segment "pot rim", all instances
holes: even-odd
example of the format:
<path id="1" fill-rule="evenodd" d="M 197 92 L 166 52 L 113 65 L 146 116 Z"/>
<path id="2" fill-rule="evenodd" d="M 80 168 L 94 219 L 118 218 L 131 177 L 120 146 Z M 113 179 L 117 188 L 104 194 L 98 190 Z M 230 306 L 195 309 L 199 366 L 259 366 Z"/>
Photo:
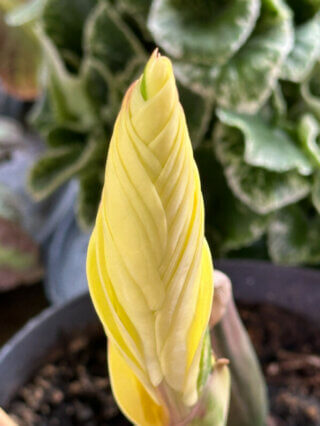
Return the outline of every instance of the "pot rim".
<path id="1" fill-rule="evenodd" d="M 88 293 L 84 293 L 59 305 L 51 306 L 27 322 L 0 350 L 0 405 L 5 406 L 19 387 L 42 365 L 44 359 L 56 345 L 61 336 L 71 334 L 77 331 L 81 331 L 98 322 L 97 316 L 95 312 Z M 215 261 L 216 269 L 220 269 L 229 275 L 232 281 L 236 300 L 249 303 L 270 303 L 306 317 L 320 325 L 320 271 L 306 268 L 289 267 L 274 265 L 269 262 L 252 260 L 226 260 Z"/>

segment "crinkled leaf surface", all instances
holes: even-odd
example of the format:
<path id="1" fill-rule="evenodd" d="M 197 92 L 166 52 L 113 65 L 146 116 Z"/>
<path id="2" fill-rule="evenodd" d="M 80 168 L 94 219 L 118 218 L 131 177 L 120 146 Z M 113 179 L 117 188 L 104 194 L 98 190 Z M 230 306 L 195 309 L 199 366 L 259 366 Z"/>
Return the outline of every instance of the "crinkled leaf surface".
<path id="1" fill-rule="evenodd" d="M 84 146 L 86 142 L 87 138 L 87 134 L 79 131 L 76 131 L 67 127 L 60 126 L 56 126 L 49 131 L 46 140 L 47 144 L 52 148 L 59 148 L 64 147 L 66 148 L 74 146 L 75 147 Z"/>
<path id="2" fill-rule="evenodd" d="M 308 79 L 303 82 L 301 86 L 301 94 L 307 106 L 310 110 L 316 116 L 319 121 L 320 119 L 320 61 L 314 68 Z"/>
<path id="3" fill-rule="evenodd" d="M 83 80 L 78 76 L 73 75 L 66 69 L 56 48 L 49 38 L 38 28 L 38 37 L 41 41 L 46 58 L 46 65 L 48 76 L 48 95 L 50 99 L 50 108 L 53 114 L 55 122 L 65 125 L 65 123 L 72 123 L 82 128 L 88 128 L 95 122 L 95 118 L 93 109 L 88 99 L 86 94 Z"/>
<path id="4" fill-rule="evenodd" d="M 119 0 L 120 5 L 126 10 L 130 13 L 130 12 L 134 14 L 141 15 L 145 18 L 147 17 L 151 2 L 149 1 L 151 0 Z"/>
<path id="5" fill-rule="evenodd" d="M 40 89 L 38 79 L 38 74 L 41 63 L 41 51 L 38 43 L 31 30 L 27 26 L 17 27 L 10 27 L 6 24 L 3 10 L 0 2 L 0 78 L 3 86 L 6 91 L 13 96 L 17 97 L 24 100 L 31 100 L 35 98 L 39 95 Z"/>
<path id="6" fill-rule="evenodd" d="M 230 60 L 221 70 L 216 85 L 216 94 L 219 105 L 226 108 L 248 113 L 254 113 L 259 109 L 269 96 L 279 76 L 285 59 L 292 47 L 293 41 L 293 25 L 290 11 L 282 0 L 262 0 L 261 14 L 259 18 L 256 26 L 249 40 Z"/>
<path id="7" fill-rule="evenodd" d="M 148 39 L 152 38 L 151 37 L 147 28 L 147 18 L 148 14 L 151 4 L 151 0 L 118 0 L 116 5 L 121 12 L 125 12 L 135 19 L 138 24 L 142 30 L 144 35 Z"/>
<path id="8" fill-rule="evenodd" d="M 154 0 L 149 15 L 148 26 L 155 39 L 156 43 L 160 46 L 174 58 L 211 66 L 224 64 L 239 48 L 246 40 L 254 26 L 259 12 L 260 0 L 232 0 L 228 2 L 213 2 L 209 3 L 202 0 L 196 3 L 196 7 L 192 7 L 191 2 L 175 4 L 172 0 Z"/>
<path id="9" fill-rule="evenodd" d="M 180 61 L 174 63 L 174 70 L 177 77 L 184 85 L 188 87 L 192 90 L 204 96 L 208 97 L 214 97 L 215 89 L 214 85 L 216 77 L 218 73 L 218 67 L 211 67 L 204 65 L 194 64 Z"/>
<path id="10" fill-rule="evenodd" d="M 221 166 L 216 160 L 211 146 L 201 147 L 196 151 L 195 156 L 199 169 L 205 201 L 206 213 L 206 228 L 207 236 L 212 243 L 212 247 L 215 253 L 223 254 L 231 250 L 247 246 L 251 244 L 262 236 L 266 230 L 269 222 L 269 216 L 256 214 L 234 196 L 230 190 L 225 180 Z"/>
<path id="11" fill-rule="evenodd" d="M 245 147 L 244 154 L 244 161 L 250 165 L 264 168 L 268 170 L 279 172 L 285 172 L 290 170 L 297 169 L 302 175 L 309 175 L 312 171 L 312 166 L 302 150 L 295 143 L 286 132 L 265 122 L 262 118 L 257 115 L 253 116 L 220 109 L 218 109 L 217 114 L 220 120 L 227 125 L 238 129 L 242 133 Z"/>
<path id="12" fill-rule="evenodd" d="M 85 36 L 85 48 L 88 55 L 98 60 L 113 73 L 123 73 L 135 67 L 137 63 L 144 62 L 145 57 L 144 50 L 138 39 L 129 27 L 122 19 L 120 15 L 115 9 L 101 2 L 91 15 L 86 25 Z"/>
<path id="13" fill-rule="evenodd" d="M 35 198 L 39 200 L 46 197 L 56 190 L 59 186 L 84 169 L 89 166 L 90 162 L 95 155 L 96 145 L 92 140 L 91 142 L 84 144 L 77 144 L 48 150 L 44 156 L 40 158 L 31 171 L 29 178 L 29 187 L 32 194 Z"/>
<path id="14" fill-rule="evenodd" d="M 77 216 L 78 222 L 82 229 L 87 230 L 91 228 L 94 224 L 101 196 L 104 178 L 104 172 L 103 167 L 96 169 L 93 168 L 83 175 L 80 179 L 80 184 L 78 197 L 77 204 Z"/>
<path id="15" fill-rule="evenodd" d="M 43 23 L 45 32 L 52 40 L 58 49 L 59 53 L 67 65 L 72 69 L 78 69 L 83 53 L 83 48 L 82 44 L 83 38 L 83 29 L 87 20 L 89 15 L 98 2 L 98 0 L 46 0 L 45 7 L 43 13 Z"/>
<path id="16" fill-rule="evenodd" d="M 96 115 L 99 116 L 102 121 L 113 124 L 117 113 L 120 108 L 121 102 L 119 83 L 107 67 L 99 60 L 92 58 L 87 58 L 84 62 L 81 70 L 87 95 L 96 111 Z"/>
<path id="17" fill-rule="evenodd" d="M 50 102 L 49 95 L 46 90 L 34 105 L 28 117 L 28 121 L 30 125 L 36 129 L 41 135 L 46 135 L 49 130 L 54 127 L 56 123 L 55 120 L 54 114 L 52 110 L 52 106 Z"/>
<path id="18" fill-rule="evenodd" d="M 320 131 L 319 124 L 317 120 L 311 115 L 307 114 L 302 117 L 300 122 L 298 126 L 298 134 L 301 141 L 307 153 L 310 157 L 314 164 L 318 167 L 320 167 L 320 147 L 317 141 Z"/>
<path id="19" fill-rule="evenodd" d="M 294 205 L 277 212 L 270 226 L 268 236 L 268 244 L 270 256 L 274 262 L 290 265 L 305 264 L 315 264 L 320 262 L 320 217 L 318 216 L 311 218 L 306 214 L 306 210 L 299 205 Z"/>
<path id="20" fill-rule="evenodd" d="M 244 150 L 240 132 L 235 129 L 228 128 L 220 123 L 216 127 L 214 137 L 214 141 L 215 151 L 219 160 L 223 166 L 225 175 L 229 186 L 235 195 L 252 210 L 259 214 L 266 214 L 279 209 L 287 205 L 294 203 L 307 196 L 310 191 L 310 184 L 308 179 L 294 171 L 289 171 L 285 173 L 279 173 L 267 170 L 257 167 L 250 166 L 243 161 Z"/>
<path id="21" fill-rule="evenodd" d="M 282 69 L 281 76 L 282 79 L 294 82 L 302 82 L 306 77 L 320 56 L 320 15 L 318 14 L 312 19 L 296 28 L 295 33 L 295 40 L 293 49 L 287 57 Z"/>

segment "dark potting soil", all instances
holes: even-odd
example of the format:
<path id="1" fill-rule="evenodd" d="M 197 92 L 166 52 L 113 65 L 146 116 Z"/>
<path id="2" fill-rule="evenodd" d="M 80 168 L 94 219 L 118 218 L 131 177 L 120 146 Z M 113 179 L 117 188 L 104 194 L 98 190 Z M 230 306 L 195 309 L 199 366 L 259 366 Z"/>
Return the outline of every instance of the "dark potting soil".
<path id="1" fill-rule="evenodd" d="M 51 361 L 46 364 L 27 385 L 21 388 L 7 409 L 19 426 L 70 426 L 81 425 L 85 426 L 124 425 L 129 424 L 120 413 L 114 402 L 106 372 L 106 343 L 102 333 L 93 332 L 64 341 L 62 350 L 50 356 Z M 281 309 L 265 305 L 250 306 L 240 305 L 240 312 L 243 320 L 248 329 L 262 364 L 267 380 L 269 388 L 272 417 L 270 426 L 320 426 L 320 337 L 319 328 L 303 319 Z"/>
<path id="2" fill-rule="evenodd" d="M 303 318 L 271 305 L 241 305 L 239 309 L 243 321 L 249 333 L 258 355 L 268 384 L 271 409 L 273 420 L 271 424 L 278 426 L 320 426 L 320 332 L 319 327 Z"/>

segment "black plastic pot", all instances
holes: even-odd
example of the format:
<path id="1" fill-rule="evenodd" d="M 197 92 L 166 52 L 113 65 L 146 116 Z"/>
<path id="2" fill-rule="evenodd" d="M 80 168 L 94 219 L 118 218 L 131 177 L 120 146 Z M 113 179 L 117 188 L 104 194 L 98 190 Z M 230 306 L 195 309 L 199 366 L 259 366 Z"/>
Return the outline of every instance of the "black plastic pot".
<path id="1" fill-rule="evenodd" d="M 85 329 L 98 323 L 97 318 L 87 293 L 63 305 L 51 307 L 32 320 L 5 345 L 0 352 L 0 405 L 5 407 L 17 390 L 38 368 L 44 364 L 51 351 L 56 348 L 62 335 L 65 336 Z M 216 268 L 225 271 L 231 278 L 234 285 L 234 292 L 237 300 L 252 303 L 270 303 L 290 310 L 320 324 L 320 272 L 308 269 L 280 267 L 264 262 L 237 260 L 224 260 L 216 262 Z"/>

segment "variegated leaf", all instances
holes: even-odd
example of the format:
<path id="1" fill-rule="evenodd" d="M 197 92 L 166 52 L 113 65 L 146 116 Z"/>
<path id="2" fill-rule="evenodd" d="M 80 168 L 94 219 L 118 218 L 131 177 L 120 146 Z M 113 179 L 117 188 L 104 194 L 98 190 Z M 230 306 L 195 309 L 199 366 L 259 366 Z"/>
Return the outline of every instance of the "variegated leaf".
<path id="1" fill-rule="evenodd" d="M 244 150 L 240 132 L 235 129 L 227 128 L 221 124 L 217 124 L 214 136 L 214 145 L 217 156 L 224 168 L 224 172 L 229 186 L 237 198 L 238 198 L 251 209 L 258 214 L 266 214 L 298 201 L 306 197 L 310 191 L 310 184 L 308 179 L 294 171 L 289 171 L 285 173 L 279 173 L 256 167 L 250 166 L 243 161 Z"/>
<path id="2" fill-rule="evenodd" d="M 277 212 L 270 226 L 268 236 L 268 242 L 269 254 L 274 262 L 288 265 L 307 264 L 316 264 L 320 262 L 320 247 L 319 243 L 320 233 L 320 216 L 309 217 L 304 208 L 299 205 L 294 205 Z"/>
<path id="3" fill-rule="evenodd" d="M 256 113 L 270 95 L 273 88 L 280 74 L 283 64 L 293 45 L 293 26 L 291 14 L 283 0 L 262 0 L 262 5 L 261 14 L 254 30 L 249 40 L 230 60 L 221 70 L 216 83 L 216 92 L 217 101 L 220 106 L 240 112 L 251 113 Z"/>
<path id="4" fill-rule="evenodd" d="M 250 165 L 263 168 L 272 171 L 281 172 L 285 172 L 296 169 L 303 175 L 308 175 L 312 173 L 312 165 L 304 153 L 299 147 L 297 143 L 285 131 L 266 122 L 257 115 L 253 116 L 234 112 L 222 109 L 218 109 L 217 114 L 220 120 L 228 126 L 238 129 L 241 133 L 245 145 L 244 156 L 245 162 Z"/>
<path id="5" fill-rule="evenodd" d="M 186 4 L 181 2 L 177 4 L 171 0 L 155 0 L 152 4 L 148 22 L 148 26 L 156 42 L 160 46 L 175 59 L 184 60 L 199 64 L 211 66 L 224 64 L 241 46 L 249 36 L 255 24 L 260 9 L 260 0 L 233 0 L 226 5 L 219 5 L 219 1 L 210 3 L 200 0 L 194 8 L 191 1 Z"/>

